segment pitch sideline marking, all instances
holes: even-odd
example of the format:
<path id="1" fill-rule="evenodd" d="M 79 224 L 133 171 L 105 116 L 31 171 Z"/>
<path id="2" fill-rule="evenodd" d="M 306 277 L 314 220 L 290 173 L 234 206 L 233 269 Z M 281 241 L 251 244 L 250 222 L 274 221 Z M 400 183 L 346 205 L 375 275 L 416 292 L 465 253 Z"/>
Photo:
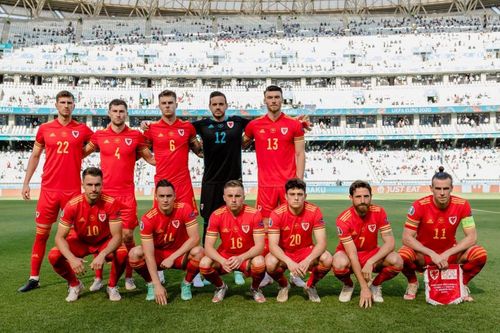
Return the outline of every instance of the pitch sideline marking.
<path id="1" fill-rule="evenodd" d="M 496 211 L 492 211 L 477 209 L 471 209 L 474 211 L 484 212 L 489 213 L 496 214 L 500 214 L 500 212 Z"/>

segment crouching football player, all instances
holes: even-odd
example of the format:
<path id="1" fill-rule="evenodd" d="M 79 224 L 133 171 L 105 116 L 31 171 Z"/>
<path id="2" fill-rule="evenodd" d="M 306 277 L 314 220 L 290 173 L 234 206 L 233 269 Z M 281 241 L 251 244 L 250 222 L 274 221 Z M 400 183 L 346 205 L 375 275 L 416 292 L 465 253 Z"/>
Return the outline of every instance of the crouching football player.
<path id="1" fill-rule="evenodd" d="M 172 183 L 163 179 L 157 183 L 155 193 L 157 206 L 148 211 L 142 218 L 140 224 L 140 230 L 142 245 L 131 249 L 129 255 L 129 264 L 146 280 L 148 289 L 146 300 L 150 301 L 155 300 L 159 304 L 163 305 L 167 304 L 167 294 L 158 277 L 158 268 L 165 269 L 177 269 L 186 271 L 185 277 L 181 283 L 181 299 L 188 300 L 192 299 L 191 285 L 194 278 L 199 271 L 199 262 L 204 254 L 203 248 L 198 245 L 200 240 L 196 218 L 196 211 L 188 204 L 175 201 L 176 197 Z"/>
<path id="2" fill-rule="evenodd" d="M 212 302 L 217 303 L 223 300 L 228 287 L 219 276 L 237 270 L 248 276 L 252 277 L 251 293 L 255 301 L 259 303 L 265 302 L 265 298 L 259 286 L 265 274 L 265 263 L 262 254 L 264 247 L 264 227 L 261 215 L 257 210 L 244 204 L 245 198 L 243 184 L 238 180 L 232 180 L 225 183 L 223 199 L 226 205 L 211 213 L 205 241 L 205 249 L 206 255 L 200 263 L 200 270 L 203 276 L 216 287 Z M 219 236 L 221 239 L 221 243 L 217 250 L 214 246 Z"/>
<path id="3" fill-rule="evenodd" d="M 93 270 L 101 269 L 105 261 L 113 261 L 107 290 L 110 301 L 119 301 L 121 297 L 116 286 L 117 282 L 124 270 L 127 260 L 127 249 L 122 245 L 122 222 L 120 216 L 120 204 L 113 198 L 101 192 L 103 175 L 101 170 L 93 166 L 84 170 L 82 174 L 84 193 L 73 197 L 66 205 L 61 216 L 55 240 L 56 247 L 49 252 L 49 260 L 56 272 L 69 282 L 69 291 L 66 301 L 71 302 L 76 301 L 83 288 L 83 284 L 75 275 L 85 273 L 84 257 L 91 254 L 96 255 L 90 265 Z"/>
<path id="4" fill-rule="evenodd" d="M 315 286 L 330 270 L 332 262 L 332 255 L 326 250 L 327 240 L 326 231 L 322 213 L 318 207 L 306 201 L 306 185 L 301 179 L 295 178 L 287 181 L 285 185 L 285 197 L 287 202 L 276 209 L 272 212 L 269 221 L 269 229 L 268 233 L 270 253 L 266 257 L 266 267 L 269 274 L 280 286 L 277 298 L 277 302 L 287 302 L 290 285 L 283 273 L 287 268 L 296 276 L 303 277 L 311 270 L 311 274 L 304 288 L 305 293 L 312 302 L 320 302 Z M 317 243 L 313 244 L 313 234 Z"/>
<path id="5" fill-rule="evenodd" d="M 370 184 L 359 180 L 352 183 L 349 190 L 352 206 L 339 215 L 336 222 L 340 242 L 333 257 L 333 270 L 337 278 L 343 282 L 343 287 L 339 297 L 340 302 L 350 302 L 353 293 L 354 285 L 350 275 L 354 273 L 361 287 L 359 307 L 370 307 L 373 302 L 383 303 L 381 286 L 383 282 L 393 278 L 402 270 L 403 262 L 400 256 L 394 251 L 395 243 L 394 237 L 384 209 L 371 203 L 372 196 Z M 378 233 L 379 229 L 381 234 L 384 244 L 378 248 Z M 380 273 L 372 280 L 372 272 Z"/>
<path id="6" fill-rule="evenodd" d="M 415 271 L 423 271 L 425 266 L 434 265 L 441 269 L 447 269 L 449 264 L 462 264 L 463 274 L 463 282 L 466 287 L 466 294 L 463 301 L 474 301 L 467 286 L 471 279 L 480 272 L 487 260 L 487 253 L 484 248 L 476 244 L 477 233 L 469 202 L 464 199 L 451 195 L 453 187 L 451 174 L 444 172 L 444 167 L 440 167 L 438 172 L 431 178 L 431 194 L 414 202 L 408 212 L 407 219 L 403 233 L 403 245 L 399 252 L 404 261 L 403 273 L 408 280 L 408 285 L 404 297 L 405 301 L 415 299 L 418 288 L 418 281 Z M 460 225 L 462 227 L 465 237 L 457 243 L 456 232 Z"/>

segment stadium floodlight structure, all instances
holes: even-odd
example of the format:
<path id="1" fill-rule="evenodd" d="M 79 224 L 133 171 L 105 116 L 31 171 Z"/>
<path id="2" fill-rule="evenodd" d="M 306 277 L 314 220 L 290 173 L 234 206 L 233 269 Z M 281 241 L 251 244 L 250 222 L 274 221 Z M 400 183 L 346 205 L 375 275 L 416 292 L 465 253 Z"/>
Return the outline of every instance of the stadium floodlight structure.
<path id="1" fill-rule="evenodd" d="M 188 15 L 201 16 L 226 14 L 271 15 L 331 13 L 354 15 L 367 15 L 377 13 L 390 13 L 406 15 L 413 15 L 440 12 L 454 12 L 465 13 L 498 5 L 498 0 L 2 0 L 3 4 L 13 6 L 7 11 L 7 15 L 12 14 L 16 8 L 23 8 L 29 11 L 31 18 L 38 18 L 43 10 L 59 11 L 87 17 L 109 16 L 150 17 L 172 15 Z"/>

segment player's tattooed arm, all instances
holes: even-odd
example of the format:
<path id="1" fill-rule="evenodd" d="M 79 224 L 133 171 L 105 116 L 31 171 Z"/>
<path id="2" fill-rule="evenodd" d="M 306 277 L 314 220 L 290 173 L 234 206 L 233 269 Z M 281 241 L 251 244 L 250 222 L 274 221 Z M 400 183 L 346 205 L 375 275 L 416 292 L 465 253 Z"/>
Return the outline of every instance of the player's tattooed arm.
<path id="1" fill-rule="evenodd" d="M 140 150 L 138 155 L 139 157 L 144 159 L 147 163 L 154 166 L 156 165 L 156 161 L 154 157 L 154 156 L 149 148 L 144 148 L 146 149 Z"/>
<path id="2" fill-rule="evenodd" d="M 83 151 L 83 158 L 85 158 L 86 157 L 92 153 L 96 150 L 96 147 L 90 142 L 89 142 L 84 146 Z"/>
<path id="3" fill-rule="evenodd" d="M 245 135 L 243 135 L 242 142 L 242 148 L 245 149 L 249 147 L 253 140 Z"/>
<path id="4" fill-rule="evenodd" d="M 202 145 L 198 139 L 197 138 L 193 138 L 190 143 L 190 147 L 191 151 L 199 157 L 203 158 L 203 152 Z"/>

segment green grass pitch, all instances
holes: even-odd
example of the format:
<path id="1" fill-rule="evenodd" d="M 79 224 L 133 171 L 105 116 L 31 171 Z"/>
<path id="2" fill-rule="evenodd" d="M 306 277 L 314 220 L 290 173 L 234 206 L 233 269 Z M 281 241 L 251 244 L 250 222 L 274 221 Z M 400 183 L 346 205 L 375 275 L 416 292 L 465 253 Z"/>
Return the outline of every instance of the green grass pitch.
<path id="1" fill-rule="evenodd" d="M 54 272 L 45 258 L 41 274 L 41 288 L 26 294 L 17 293 L 17 288 L 25 282 L 29 272 L 29 258 L 35 229 L 33 220 L 35 203 L 12 200 L 0 200 L 0 332 L 60 332 L 64 331 L 123 332 L 139 331 L 190 332 L 405 332 L 491 332 L 499 330 L 500 293 L 497 285 L 500 274 L 498 259 L 500 252 L 500 209 L 498 197 L 481 197 L 471 199 L 479 235 L 478 242 L 488 250 L 489 260 L 483 271 L 471 283 L 470 288 L 475 299 L 475 303 L 436 307 L 425 303 L 422 283 L 416 301 L 406 302 L 401 299 L 407 284 L 402 274 L 382 286 L 385 302 L 366 310 L 358 308 L 359 288 L 355 292 L 352 302 L 343 305 L 337 300 L 341 283 L 330 274 L 318 284 L 318 292 L 322 299 L 320 305 L 306 301 L 302 289 L 292 288 L 289 301 L 284 304 L 278 304 L 275 299 L 277 292 L 276 284 L 266 287 L 264 291 L 268 301 L 264 304 L 256 304 L 248 294 L 249 282 L 243 287 L 235 286 L 230 275 L 226 277 L 230 288 L 225 300 L 220 304 L 211 304 L 213 287 L 193 288 L 193 299 L 187 302 L 181 301 L 179 287 L 181 273 L 177 271 L 166 272 L 169 304 L 163 307 L 144 300 L 145 290 L 144 283 L 139 276 L 135 276 L 139 289 L 130 293 L 121 288 L 122 301 L 115 303 L 109 301 L 104 290 L 94 293 L 85 291 L 77 302 L 69 304 L 63 299 L 67 296 L 66 282 Z M 391 198 L 378 201 L 386 210 L 393 227 L 398 248 L 401 244 L 402 225 L 411 199 L 404 197 Z M 333 251 L 337 243 L 335 232 L 335 217 L 351 203 L 347 200 L 337 199 L 319 200 L 315 198 L 311 201 L 321 205 L 328 227 L 329 242 L 328 249 Z M 150 206 L 150 201 L 139 201 L 139 214 L 143 214 Z M 88 272 L 82 280 L 88 289 L 94 275 Z M 53 246 L 54 227 L 48 249 Z"/>

